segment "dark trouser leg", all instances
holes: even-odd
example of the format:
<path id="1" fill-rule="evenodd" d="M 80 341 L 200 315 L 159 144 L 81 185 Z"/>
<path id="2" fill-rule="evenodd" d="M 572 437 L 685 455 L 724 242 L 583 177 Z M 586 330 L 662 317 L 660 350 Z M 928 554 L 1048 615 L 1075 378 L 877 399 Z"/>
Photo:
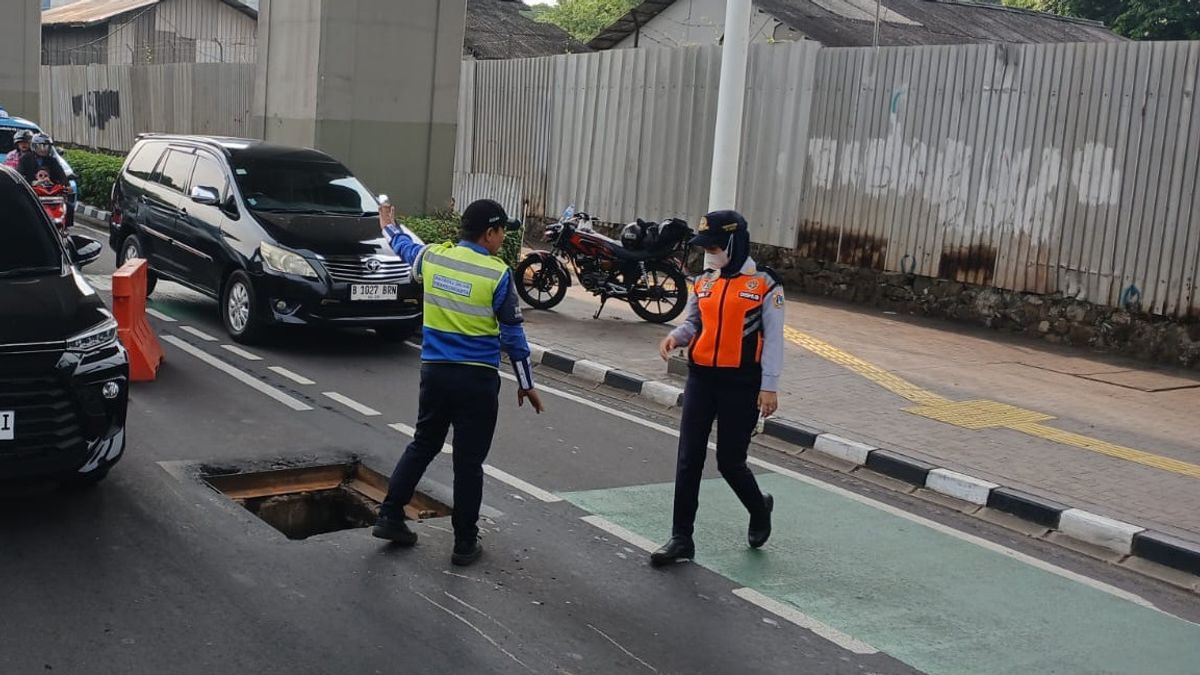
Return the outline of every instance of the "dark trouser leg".
<path id="1" fill-rule="evenodd" d="M 701 481 L 713 421 L 717 413 L 717 391 L 715 386 L 703 378 L 692 375 L 688 379 L 685 389 L 679 440 L 675 491 L 672 536 L 692 537 Z"/>
<path id="2" fill-rule="evenodd" d="M 479 367 L 468 367 L 458 380 L 458 392 L 455 397 L 460 402 L 454 407 L 453 425 L 455 430 L 453 444 L 454 480 L 454 499 L 452 521 L 456 541 L 473 541 L 478 535 L 477 523 L 481 506 L 484 474 L 483 466 L 490 449 L 498 414 L 499 375 L 497 371 Z"/>
<path id="3" fill-rule="evenodd" d="M 423 366 L 421 372 L 418 419 L 413 441 L 409 444 L 395 468 L 390 479 L 388 493 L 380 509 L 381 517 L 398 520 L 403 518 L 403 508 L 412 498 L 418 484 L 429 464 L 441 452 L 452 418 L 448 404 L 453 396 L 446 396 L 448 385 L 444 380 L 447 374 L 438 372 L 439 366 Z"/>
<path id="4" fill-rule="evenodd" d="M 751 515 L 761 514 L 765 509 L 763 497 L 754 475 L 746 464 L 748 448 L 758 415 L 757 403 L 758 387 L 740 384 L 721 387 L 717 393 L 718 408 L 717 457 L 719 471 Z"/>

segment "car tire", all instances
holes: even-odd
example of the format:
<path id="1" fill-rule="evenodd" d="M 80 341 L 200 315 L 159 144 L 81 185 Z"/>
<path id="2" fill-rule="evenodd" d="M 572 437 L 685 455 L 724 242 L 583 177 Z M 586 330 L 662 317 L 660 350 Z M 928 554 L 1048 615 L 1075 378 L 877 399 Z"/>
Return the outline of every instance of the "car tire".
<path id="1" fill-rule="evenodd" d="M 123 266 L 130 259 L 145 259 L 145 248 L 137 234 L 129 234 L 122 241 L 117 253 L 117 267 Z M 152 293 L 156 286 L 158 278 L 155 272 L 147 268 L 147 298 Z"/>
<path id="2" fill-rule="evenodd" d="M 403 324 L 378 327 L 374 329 L 376 334 L 381 338 L 389 342 L 400 343 L 406 342 L 416 334 L 420 327 L 418 324 Z"/>
<path id="3" fill-rule="evenodd" d="M 252 282 L 246 272 L 239 270 L 231 274 L 224 285 L 220 306 L 221 318 L 227 332 L 235 341 L 245 344 L 253 344 L 261 339 L 263 331 L 263 322 L 260 316 L 259 305 Z"/>

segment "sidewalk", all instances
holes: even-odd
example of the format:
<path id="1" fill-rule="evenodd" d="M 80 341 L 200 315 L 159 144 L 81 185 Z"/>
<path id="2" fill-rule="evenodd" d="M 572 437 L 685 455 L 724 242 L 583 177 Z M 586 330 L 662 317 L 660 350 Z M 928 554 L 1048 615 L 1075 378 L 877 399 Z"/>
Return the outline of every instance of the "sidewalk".
<path id="1" fill-rule="evenodd" d="M 788 302 L 788 339 L 778 415 L 861 442 L 895 450 L 931 463 L 1193 541 L 1200 541 L 1200 382 L 1193 373 L 1153 370 L 1140 363 L 1009 339 L 996 334 L 805 298 Z M 529 335 L 537 344 L 660 380 L 682 383 L 657 356 L 657 344 L 670 328 L 641 322 L 624 303 L 610 302 L 599 320 L 591 319 L 599 301 L 574 286 L 566 299 L 554 312 L 525 311 Z"/>

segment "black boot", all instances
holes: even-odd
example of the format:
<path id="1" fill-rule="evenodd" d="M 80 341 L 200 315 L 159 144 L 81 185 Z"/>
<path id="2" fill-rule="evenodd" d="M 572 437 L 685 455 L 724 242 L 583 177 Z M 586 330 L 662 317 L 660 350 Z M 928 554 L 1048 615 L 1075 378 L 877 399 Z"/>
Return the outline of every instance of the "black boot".
<path id="1" fill-rule="evenodd" d="M 688 560 L 694 559 L 695 549 L 693 541 L 690 537 L 680 536 L 672 536 L 670 540 L 661 548 L 650 555 L 650 564 L 655 567 L 660 567 Z"/>
<path id="2" fill-rule="evenodd" d="M 451 559 L 452 564 L 459 566 L 467 566 L 479 560 L 483 552 L 481 544 L 477 539 L 456 541 Z"/>
<path id="3" fill-rule="evenodd" d="M 418 535 L 410 529 L 403 519 L 397 520 L 381 516 L 378 520 L 372 531 L 374 537 L 387 540 L 404 547 L 411 547 L 417 543 Z"/>
<path id="4" fill-rule="evenodd" d="M 771 532 L 771 514 L 773 510 L 773 498 L 771 494 L 763 493 L 764 507 L 764 511 L 756 516 L 751 516 L 748 532 L 748 539 L 749 545 L 753 548 L 760 548 L 766 543 L 770 536 Z"/>

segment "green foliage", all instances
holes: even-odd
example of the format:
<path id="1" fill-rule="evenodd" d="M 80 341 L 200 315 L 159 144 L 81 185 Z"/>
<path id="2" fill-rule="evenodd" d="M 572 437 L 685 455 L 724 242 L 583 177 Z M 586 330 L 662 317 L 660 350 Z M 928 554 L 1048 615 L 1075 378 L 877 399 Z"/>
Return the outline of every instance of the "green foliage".
<path id="1" fill-rule="evenodd" d="M 460 240 L 460 222 L 459 215 L 452 212 L 442 212 L 424 216 L 404 217 L 398 219 L 427 243 L 433 243 L 456 242 Z M 512 268 L 520 261 L 522 242 L 522 231 L 508 233 L 505 239 L 504 245 L 498 256 Z"/>
<path id="2" fill-rule="evenodd" d="M 640 4 L 640 0 L 559 0 L 556 5 L 541 5 L 534 7 L 534 19 L 540 22 L 555 24 L 579 40 L 586 43 L 634 7 Z"/>
<path id="3" fill-rule="evenodd" d="M 1200 0 L 1004 0 L 1005 5 L 1100 21 L 1120 35 L 1137 40 L 1200 40 Z"/>
<path id="4" fill-rule="evenodd" d="M 82 202 L 103 209 L 109 209 L 112 189 L 125 158 L 80 150 L 68 149 L 63 154 L 79 178 L 79 197 Z"/>

